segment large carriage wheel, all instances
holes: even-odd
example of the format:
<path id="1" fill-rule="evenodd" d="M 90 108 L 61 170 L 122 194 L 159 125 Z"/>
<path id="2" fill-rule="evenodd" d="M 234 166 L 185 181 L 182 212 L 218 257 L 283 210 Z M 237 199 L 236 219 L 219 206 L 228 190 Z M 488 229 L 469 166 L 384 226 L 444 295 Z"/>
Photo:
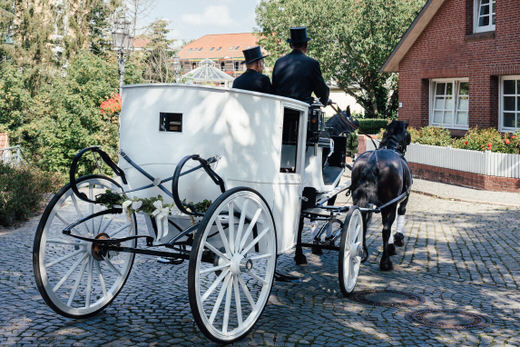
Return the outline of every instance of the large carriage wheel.
<path id="1" fill-rule="evenodd" d="M 58 313 L 67 317 L 82 318 L 94 315 L 110 304 L 120 291 L 128 278 L 134 259 L 134 254 L 110 252 L 106 254 L 92 243 L 64 235 L 62 231 L 66 226 L 84 217 L 104 209 L 104 206 L 83 202 L 74 193 L 68 183 L 54 196 L 46 208 L 37 228 L 33 249 L 33 267 L 38 289 L 47 304 Z M 72 233 L 84 237 L 105 239 L 126 237 L 135 235 L 137 228 L 135 214 L 130 217 L 122 213 L 96 217 L 83 223 L 72 229 Z M 102 193 L 107 189 L 121 193 L 121 187 L 114 181 L 107 177 L 92 175 L 82 177 L 77 180 L 77 186 L 80 192 L 84 192 L 90 200 L 94 199 L 96 194 Z M 120 246 L 135 247 L 136 239 L 122 242 Z"/>
<path id="2" fill-rule="evenodd" d="M 340 287 L 343 295 L 347 296 L 353 292 L 357 281 L 361 261 L 362 249 L 362 243 L 363 221 L 361 211 L 356 207 L 352 207 L 349 211 L 345 220 L 341 237 L 339 255 L 339 268 L 338 270 Z"/>
<path id="3" fill-rule="evenodd" d="M 212 340 L 221 343 L 228 343 L 241 338 L 251 330 L 264 309 L 271 291 L 275 270 L 277 250 L 275 226 L 271 211 L 263 198 L 254 189 L 239 187 L 225 192 L 214 202 L 206 213 L 199 227 L 189 263 L 188 286 L 190 305 L 196 322 L 203 333 Z"/>

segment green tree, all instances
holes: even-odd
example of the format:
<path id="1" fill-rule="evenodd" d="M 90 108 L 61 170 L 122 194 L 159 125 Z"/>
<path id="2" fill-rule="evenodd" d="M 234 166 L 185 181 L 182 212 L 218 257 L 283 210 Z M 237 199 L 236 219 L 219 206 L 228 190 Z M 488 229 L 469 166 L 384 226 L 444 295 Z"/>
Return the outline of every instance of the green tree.
<path id="1" fill-rule="evenodd" d="M 172 59 L 175 52 L 171 47 L 175 40 L 168 39 L 168 35 L 170 31 L 167 27 L 169 23 L 165 20 L 157 20 L 150 25 L 146 37 L 150 40 L 146 47 L 147 51 L 144 61 L 145 67 L 144 78 L 149 81 L 152 82 L 166 83 L 175 81 L 175 76 Z"/>
<path id="2" fill-rule="evenodd" d="M 90 8 L 87 19 L 89 27 L 90 51 L 97 55 L 104 54 L 111 49 L 111 15 L 115 12 L 116 8 L 120 5 L 120 1 L 116 0 L 107 1 L 101 0 L 95 0 Z"/>
<path id="3" fill-rule="evenodd" d="M 42 86 L 38 94 L 29 102 L 24 105 L 24 121 L 22 125 L 13 130 L 11 137 L 14 143 L 20 143 L 33 162 L 46 171 L 65 174 L 69 168 L 72 158 L 80 149 L 93 145 L 100 145 L 113 157 L 117 157 L 118 139 L 118 128 L 117 117 L 110 117 L 100 112 L 100 103 L 118 91 L 117 64 L 87 52 L 80 52 L 70 62 L 67 73 L 64 77 L 59 76 Z"/>
<path id="4" fill-rule="evenodd" d="M 353 97 L 364 109 L 367 117 L 386 117 L 393 116 L 397 109 L 397 79 L 395 75 L 380 73 L 380 69 L 423 4 L 425 0 L 372 0 L 368 1 L 350 0 L 311 0 L 303 2 L 299 0 L 262 0 L 257 9 L 257 22 L 261 30 L 260 44 L 270 53 L 270 63 L 290 50 L 285 40 L 289 35 L 289 26 L 306 26 L 312 40 L 309 44 L 309 55 L 320 61 L 325 78 L 332 78 L 341 89 Z"/>

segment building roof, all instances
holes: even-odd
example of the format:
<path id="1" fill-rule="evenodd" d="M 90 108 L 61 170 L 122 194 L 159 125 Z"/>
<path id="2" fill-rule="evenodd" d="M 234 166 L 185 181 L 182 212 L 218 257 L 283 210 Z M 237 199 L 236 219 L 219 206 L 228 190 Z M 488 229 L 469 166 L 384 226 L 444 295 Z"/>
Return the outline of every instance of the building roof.
<path id="1" fill-rule="evenodd" d="M 230 34 L 210 34 L 202 36 L 202 37 L 191 42 L 182 47 L 178 54 L 180 60 L 186 60 L 191 59 L 195 60 L 204 59 L 217 59 L 221 58 L 232 59 L 243 59 L 243 55 L 242 50 L 259 45 L 258 44 L 258 37 L 252 33 L 234 33 Z"/>
<path id="2" fill-rule="evenodd" d="M 133 41 L 133 47 L 137 49 L 145 49 L 148 44 L 149 44 L 150 40 L 150 39 L 140 36 L 136 37 L 135 37 Z"/>
<path id="3" fill-rule="evenodd" d="M 446 0 L 428 0 L 420 12 L 401 39 L 384 64 L 381 69 L 382 72 L 398 72 L 400 61 L 404 58 L 408 51 L 410 49 L 421 34 L 428 25 L 434 16 L 445 1 Z"/>
<path id="4" fill-rule="evenodd" d="M 0 133 L 0 149 L 9 147 L 8 134 L 6 133 Z"/>

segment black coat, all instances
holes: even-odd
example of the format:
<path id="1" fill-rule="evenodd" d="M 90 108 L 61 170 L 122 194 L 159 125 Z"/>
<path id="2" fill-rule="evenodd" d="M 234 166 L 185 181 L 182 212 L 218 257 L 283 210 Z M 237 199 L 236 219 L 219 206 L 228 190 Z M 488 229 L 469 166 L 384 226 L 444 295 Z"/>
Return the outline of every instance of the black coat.
<path id="1" fill-rule="evenodd" d="M 276 94 L 300 100 L 305 102 L 312 103 L 313 99 L 311 95 L 313 91 L 323 105 L 327 104 L 329 96 L 329 89 L 326 85 L 322 76 L 319 62 L 307 56 L 302 52 L 298 50 L 293 51 L 277 60 L 274 67 L 272 76 L 273 84 L 273 88 Z"/>
<path id="2" fill-rule="evenodd" d="M 248 90 L 266 93 L 272 93 L 272 88 L 271 83 L 268 76 L 262 74 L 256 71 L 251 69 L 247 69 L 244 73 L 235 79 L 233 83 L 233 88 Z"/>

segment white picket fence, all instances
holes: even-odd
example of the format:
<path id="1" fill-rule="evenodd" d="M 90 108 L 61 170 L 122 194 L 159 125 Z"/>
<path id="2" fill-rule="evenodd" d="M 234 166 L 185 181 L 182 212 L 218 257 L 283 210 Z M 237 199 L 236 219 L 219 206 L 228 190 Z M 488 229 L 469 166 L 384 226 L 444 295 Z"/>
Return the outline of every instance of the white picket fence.
<path id="1" fill-rule="evenodd" d="M 406 158 L 409 162 L 439 167 L 461 171 L 487 175 L 514 178 L 520 178 L 520 154 L 514 154 L 497 153 L 489 151 L 485 152 L 436 146 L 426 145 L 413 143 L 407 147 Z M 366 144 L 367 150 L 373 150 L 374 147 L 371 141 L 367 139 Z"/>

